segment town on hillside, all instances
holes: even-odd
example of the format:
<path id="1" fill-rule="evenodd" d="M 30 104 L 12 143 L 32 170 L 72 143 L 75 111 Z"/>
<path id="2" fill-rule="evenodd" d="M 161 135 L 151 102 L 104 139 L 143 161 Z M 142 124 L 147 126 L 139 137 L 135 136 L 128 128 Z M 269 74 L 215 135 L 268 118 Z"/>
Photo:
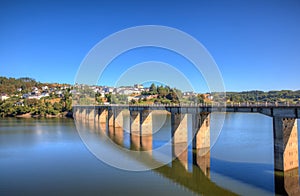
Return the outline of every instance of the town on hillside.
<path id="1" fill-rule="evenodd" d="M 72 108 L 72 104 L 79 105 L 124 104 L 208 104 L 220 102 L 226 102 L 227 104 L 244 103 L 256 104 L 263 103 L 290 104 L 300 104 L 300 91 L 285 90 L 264 92 L 255 90 L 251 91 L 237 92 L 226 92 L 226 94 L 217 92 L 207 93 L 183 92 L 181 90 L 167 86 L 151 84 L 150 86 L 146 87 L 141 84 L 135 84 L 132 86 L 127 86 L 115 87 L 78 84 L 72 85 L 68 84 L 48 83 L 42 83 L 27 77 L 17 79 L 13 78 L 0 77 L 0 116 L 4 117 L 8 116 L 45 117 L 61 117 L 71 115 Z"/>

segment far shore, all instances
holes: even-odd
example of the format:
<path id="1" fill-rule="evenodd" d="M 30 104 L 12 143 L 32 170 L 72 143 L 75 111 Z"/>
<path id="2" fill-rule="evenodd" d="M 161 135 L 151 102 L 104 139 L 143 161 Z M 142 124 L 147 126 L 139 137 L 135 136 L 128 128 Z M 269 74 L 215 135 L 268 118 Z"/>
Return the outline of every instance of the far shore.
<path id="1" fill-rule="evenodd" d="M 55 115 L 46 114 L 46 116 L 42 115 L 34 115 L 30 113 L 23 114 L 21 115 L 17 115 L 13 117 L 18 118 L 73 118 L 73 113 L 71 112 L 65 112 Z"/>

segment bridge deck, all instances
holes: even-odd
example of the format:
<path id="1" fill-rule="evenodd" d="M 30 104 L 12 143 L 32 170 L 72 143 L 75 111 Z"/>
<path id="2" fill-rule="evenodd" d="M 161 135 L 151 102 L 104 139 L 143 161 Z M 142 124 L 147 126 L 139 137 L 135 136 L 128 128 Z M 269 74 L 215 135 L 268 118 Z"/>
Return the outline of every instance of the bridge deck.
<path id="1" fill-rule="evenodd" d="M 167 111 L 171 113 L 189 113 L 191 114 L 205 112 L 235 112 L 256 113 L 260 113 L 269 116 L 273 117 L 298 118 L 300 117 L 300 106 L 298 105 L 242 105 L 216 106 L 190 105 L 98 105 L 94 106 L 72 106 L 75 107 L 87 109 L 98 109 L 117 110 L 121 110 L 126 109 L 130 111 L 158 110 L 162 110 Z"/>

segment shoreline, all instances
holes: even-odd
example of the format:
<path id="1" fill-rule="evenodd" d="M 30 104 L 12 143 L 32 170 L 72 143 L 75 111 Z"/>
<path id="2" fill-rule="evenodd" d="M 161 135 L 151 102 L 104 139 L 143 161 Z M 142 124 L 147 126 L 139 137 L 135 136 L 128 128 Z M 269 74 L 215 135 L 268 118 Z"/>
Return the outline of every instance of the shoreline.
<path id="1" fill-rule="evenodd" d="M 31 113 L 21 114 L 23 115 L 9 116 L 6 117 L 15 118 L 73 118 L 73 112 L 65 112 L 55 115 L 48 114 L 44 116 L 45 115 L 32 115 Z"/>

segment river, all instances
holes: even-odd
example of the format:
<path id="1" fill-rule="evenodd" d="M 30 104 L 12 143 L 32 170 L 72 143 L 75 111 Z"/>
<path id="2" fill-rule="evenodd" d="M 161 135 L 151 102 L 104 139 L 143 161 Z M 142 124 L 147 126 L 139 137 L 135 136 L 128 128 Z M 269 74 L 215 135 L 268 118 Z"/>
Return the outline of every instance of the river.
<path id="1" fill-rule="evenodd" d="M 232 113 L 226 115 L 224 125 L 216 143 L 211 147 L 209 163 L 205 171 L 193 161 L 193 150 L 189 148 L 186 156 L 190 156 L 185 163 L 179 158 L 164 166 L 146 171 L 137 172 L 124 170 L 113 167 L 100 160 L 92 153 L 88 149 L 80 137 L 78 133 L 73 119 L 27 119 L 5 118 L 0 120 L 0 195 L 129 195 L 192 195 L 196 194 L 211 195 L 272 195 L 283 192 L 282 188 L 289 185 L 275 183 L 273 152 L 272 118 L 259 114 Z M 102 130 L 102 134 L 92 130 L 96 127 L 86 126 L 84 129 L 95 144 L 111 156 L 121 156 L 111 149 L 110 144 L 100 141 L 104 134 L 109 135 L 109 130 Z M 168 120 L 153 138 L 152 144 L 153 148 L 161 145 L 169 138 L 169 125 Z M 128 133 L 124 132 L 121 138 L 111 138 L 125 148 L 133 148 Z M 139 167 L 141 161 L 129 157 L 131 166 Z M 298 169 L 292 183 L 298 187 L 299 183 Z M 213 118 L 210 123 L 213 127 Z"/>

